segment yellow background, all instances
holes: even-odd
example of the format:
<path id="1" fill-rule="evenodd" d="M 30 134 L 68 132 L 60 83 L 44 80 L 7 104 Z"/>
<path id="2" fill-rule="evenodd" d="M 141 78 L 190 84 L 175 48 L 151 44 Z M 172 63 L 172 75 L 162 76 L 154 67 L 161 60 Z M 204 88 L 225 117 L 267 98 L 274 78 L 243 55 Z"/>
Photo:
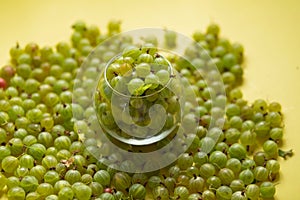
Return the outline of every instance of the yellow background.
<path id="1" fill-rule="evenodd" d="M 258 98 L 263 98 L 269 101 L 279 101 L 282 105 L 286 123 L 285 132 L 285 149 L 294 148 L 295 156 L 285 161 L 281 160 L 281 177 L 277 187 L 276 199 L 285 200 L 300 200 L 300 161 L 299 157 L 300 147 L 300 46 L 300 2 L 296 0 L 253 0 L 249 1 L 233 0 L 204 1 L 200 0 L 121 0 L 96 0 L 74 1 L 53 0 L 49 1 L 37 0 L 0 0 L 0 65 L 7 63 L 9 58 L 8 49 L 18 41 L 22 46 L 28 42 L 34 41 L 42 45 L 54 45 L 59 41 L 67 41 L 71 32 L 70 25 L 78 19 L 84 19 L 87 23 L 98 24 L 103 31 L 106 27 L 106 23 L 111 19 L 123 19 L 123 30 L 127 30 L 145 27 L 166 27 L 190 36 L 195 29 L 203 30 L 211 22 L 215 22 L 221 25 L 221 34 L 231 40 L 240 42 L 244 45 L 246 53 L 245 72 L 244 76 L 245 82 L 242 88 L 246 99 L 251 101 Z"/>

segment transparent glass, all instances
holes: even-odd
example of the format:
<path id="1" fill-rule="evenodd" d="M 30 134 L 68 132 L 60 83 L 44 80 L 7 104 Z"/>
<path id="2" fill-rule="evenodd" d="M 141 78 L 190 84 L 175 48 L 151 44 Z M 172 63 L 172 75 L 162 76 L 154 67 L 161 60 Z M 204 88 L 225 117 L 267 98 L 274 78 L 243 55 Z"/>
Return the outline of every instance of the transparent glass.
<path id="1" fill-rule="evenodd" d="M 151 66 L 151 71 L 155 74 L 155 69 L 159 70 L 164 67 L 166 68 L 170 75 L 169 80 L 165 83 L 159 83 L 156 85 L 146 85 L 147 89 L 144 93 L 138 95 L 132 94 L 128 91 L 128 85 L 131 80 L 135 78 L 135 73 L 129 70 L 122 78 L 118 78 L 118 82 L 113 84 L 108 78 L 108 72 L 114 63 L 117 63 L 121 55 L 117 55 L 109 61 L 100 77 L 97 88 L 97 93 L 95 96 L 95 106 L 97 115 L 100 125 L 105 133 L 117 140 L 126 144 L 139 146 L 150 145 L 158 142 L 164 139 L 168 136 L 175 130 L 179 123 L 181 114 L 180 105 L 181 101 L 180 96 L 180 85 L 175 85 L 180 83 L 177 76 L 174 73 L 171 63 L 161 55 L 160 55 L 168 64 L 167 66 Z"/>

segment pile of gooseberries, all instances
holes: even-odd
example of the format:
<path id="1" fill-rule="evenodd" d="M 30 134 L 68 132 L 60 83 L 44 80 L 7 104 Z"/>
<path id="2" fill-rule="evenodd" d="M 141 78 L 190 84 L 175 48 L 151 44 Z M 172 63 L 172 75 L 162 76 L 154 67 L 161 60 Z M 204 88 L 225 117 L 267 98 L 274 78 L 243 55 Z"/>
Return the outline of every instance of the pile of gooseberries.
<path id="1" fill-rule="evenodd" d="M 59 42 L 55 47 L 47 46 L 40 47 L 37 43 L 30 43 L 22 47 L 18 44 L 10 49 L 10 62 L 1 68 L 0 87 L 0 190 L 9 200 L 65 199 L 90 200 L 152 199 L 161 200 L 177 199 L 198 200 L 248 200 L 266 199 L 274 197 L 280 171 L 279 157 L 285 157 L 292 155 L 292 151 L 281 151 L 284 130 L 283 117 L 280 104 L 259 99 L 251 103 L 245 100 L 239 87 L 243 81 L 243 61 L 244 49 L 242 45 L 221 37 L 219 25 L 210 24 L 205 31 L 197 31 L 192 35 L 194 42 L 187 48 L 183 56 L 165 55 L 161 54 L 155 37 L 144 37 L 144 45 L 136 46 L 130 37 L 123 37 L 100 48 L 95 48 L 101 43 L 121 32 L 120 21 L 112 21 L 107 24 L 107 33 L 102 33 L 97 26 L 78 21 L 72 25 L 73 31 L 70 42 Z M 138 129 L 129 132 L 131 123 L 144 127 L 151 124 L 149 113 L 152 105 L 159 105 L 167 111 L 167 120 L 161 130 L 168 130 L 176 124 L 182 131 L 180 136 L 162 159 L 176 155 L 174 152 L 184 150 L 171 164 L 158 170 L 144 172 L 127 170 L 133 168 L 134 163 L 122 158 L 122 155 L 109 149 L 106 144 L 87 136 L 95 135 L 94 123 L 100 123 L 104 131 L 112 132 L 121 137 L 132 139 L 152 137 L 151 125 L 144 132 Z M 120 122 L 113 117 L 113 109 L 110 104 L 114 94 L 128 98 L 128 112 L 120 112 Z M 180 96 L 170 86 L 175 76 L 180 77 L 186 96 L 184 107 L 180 107 Z M 176 32 L 165 30 L 164 45 L 168 48 L 177 48 Z M 101 69 L 105 68 L 98 83 L 91 103 L 91 92 Z M 91 52 L 100 55 L 98 59 L 86 60 Z M 76 76 L 84 64 L 88 66 L 81 77 Z M 192 92 L 195 96 L 196 106 L 190 102 L 189 96 Z M 186 124 L 196 123 L 196 126 L 180 126 L 180 118 Z M 167 141 L 155 143 L 154 149 L 158 148 Z M 127 144 L 128 151 L 138 151 Z M 147 162 L 145 168 L 156 163 Z M 185 140 L 192 140 L 187 147 Z M 123 129 L 119 128 L 118 123 L 122 123 Z M 122 48 L 121 54 L 115 54 Z M 217 70 L 210 70 L 214 65 Z M 155 124 L 162 120 L 158 118 Z M 109 63 L 103 66 L 102 62 Z"/>

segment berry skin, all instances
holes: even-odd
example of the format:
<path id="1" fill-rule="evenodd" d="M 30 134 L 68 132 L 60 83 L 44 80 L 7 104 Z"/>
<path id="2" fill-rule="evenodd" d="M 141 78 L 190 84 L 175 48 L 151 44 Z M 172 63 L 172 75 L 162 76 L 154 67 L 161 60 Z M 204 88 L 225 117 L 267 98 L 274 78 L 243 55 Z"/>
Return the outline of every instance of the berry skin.
<path id="1" fill-rule="evenodd" d="M 7 84 L 6 80 L 0 77 L 0 88 L 5 89 L 6 89 L 7 85 Z"/>

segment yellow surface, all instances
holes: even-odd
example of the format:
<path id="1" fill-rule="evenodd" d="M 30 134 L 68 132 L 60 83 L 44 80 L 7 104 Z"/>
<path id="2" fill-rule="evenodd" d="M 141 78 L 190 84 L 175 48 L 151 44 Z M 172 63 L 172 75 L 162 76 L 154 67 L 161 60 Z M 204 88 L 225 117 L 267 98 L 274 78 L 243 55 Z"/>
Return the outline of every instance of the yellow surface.
<path id="1" fill-rule="evenodd" d="M 196 29 L 203 29 L 212 21 L 220 24 L 222 35 L 234 41 L 239 41 L 244 45 L 246 52 L 245 75 L 245 82 L 242 88 L 246 99 L 251 100 L 262 98 L 272 101 L 279 101 L 282 105 L 286 123 L 285 134 L 285 147 L 294 149 L 295 153 L 294 157 L 281 162 L 282 174 L 277 188 L 276 199 L 285 200 L 300 200 L 300 169 L 300 161 L 299 157 L 300 147 L 300 96 L 299 92 L 300 86 L 300 28 L 299 24 L 300 16 L 300 2 L 296 0 L 292 1 L 253 0 L 249 1 L 231 0 L 222 1 L 156 0 L 123 0 L 99 0 L 71 1 L 53 0 L 49 1 L 35 0 L 22 1 L 18 0 L 0 0 L 0 63 L 5 64 L 8 60 L 8 49 L 18 41 L 22 45 L 32 41 L 42 44 L 54 45 L 57 41 L 68 40 L 71 32 L 70 26 L 76 19 L 82 19 L 90 23 L 99 25 L 103 30 L 110 19 L 123 19 L 123 30 L 127 30 L 145 27 L 167 27 L 187 35 L 191 34 Z"/>

